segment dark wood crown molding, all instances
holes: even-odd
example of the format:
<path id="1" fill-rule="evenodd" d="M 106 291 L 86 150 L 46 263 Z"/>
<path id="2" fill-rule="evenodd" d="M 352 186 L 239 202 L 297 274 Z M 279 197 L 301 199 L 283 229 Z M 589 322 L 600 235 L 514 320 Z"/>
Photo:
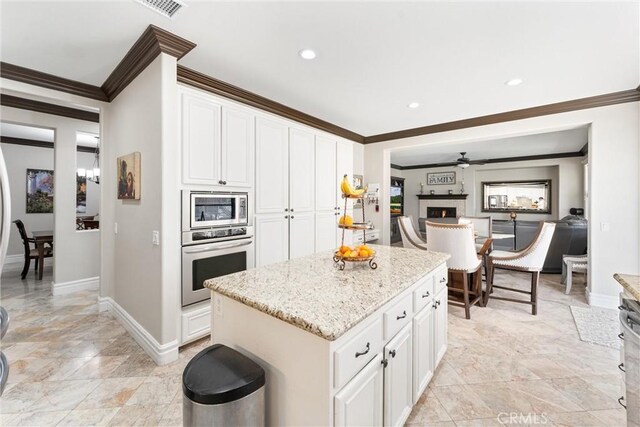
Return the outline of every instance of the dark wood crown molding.
<path id="1" fill-rule="evenodd" d="M 364 144 L 375 143 L 418 136 L 486 125 L 530 118 L 579 110 L 613 105 L 623 103 L 640 101 L 640 92 L 634 89 L 624 91 L 567 101 L 551 104 L 478 117 L 420 127 L 365 137 Z"/>
<path id="2" fill-rule="evenodd" d="M 483 160 L 483 164 L 490 164 L 522 161 L 543 160 L 564 158 L 577 157 L 584 157 L 582 150 L 575 152 L 558 153 L 539 155 L 522 156 L 503 158 L 498 158 Z M 439 163 L 404 166 L 396 165 L 391 166 L 396 169 L 403 170 L 425 169 L 429 169 L 443 167 L 456 167 L 458 162 L 449 162 L 445 163 Z M 472 162 L 471 165 L 475 165 Z"/>
<path id="3" fill-rule="evenodd" d="M 345 138 L 359 143 L 363 143 L 364 137 L 356 133 L 289 107 L 241 88 L 222 81 L 183 66 L 178 65 L 177 76 L 178 82 L 192 86 L 260 109 L 310 126 Z"/>
<path id="4" fill-rule="evenodd" d="M 28 146 L 42 148 L 53 149 L 55 145 L 54 146 L 54 142 L 37 140 L 4 136 L 0 136 L 0 143 L 12 144 L 17 145 Z M 91 147 L 79 146 L 77 144 L 76 149 L 77 152 L 82 152 L 95 154 L 96 149 Z"/>
<path id="5" fill-rule="evenodd" d="M 94 112 L 67 107 L 19 97 L 4 94 L 0 94 L 0 105 L 8 107 L 23 109 L 42 113 L 56 115 L 81 120 L 99 123 L 99 114 Z"/>
<path id="6" fill-rule="evenodd" d="M 421 200 L 425 199 L 438 200 L 466 200 L 468 196 L 468 194 L 432 194 L 434 195 L 428 194 L 417 194 L 419 195 L 415 195 Z"/>
<path id="7" fill-rule="evenodd" d="M 194 48 L 196 44 L 160 28 L 150 24 L 144 32 L 109 76 L 102 85 L 102 89 L 110 102 L 129 84 L 161 53 L 165 53 L 180 59 Z"/>
<path id="8" fill-rule="evenodd" d="M 41 87 L 47 88 L 101 101 L 107 101 L 107 97 L 100 87 L 56 76 L 16 65 L 3 62 L 0 62 L 0 77 L 9 79 Z"/>

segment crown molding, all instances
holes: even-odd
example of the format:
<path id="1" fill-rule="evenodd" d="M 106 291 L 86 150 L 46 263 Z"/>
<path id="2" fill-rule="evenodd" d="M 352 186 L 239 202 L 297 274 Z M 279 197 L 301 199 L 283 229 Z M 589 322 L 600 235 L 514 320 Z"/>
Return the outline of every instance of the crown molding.
<path id="1" fill-rule="evenodd" d="M 503 158 L 499 158 L 483 160 L 483 164 L 488 164 L 512 162 L 525 161 L 554 159 L 576 157 L 583 157 L 584 155 L 581 150 L 576 152 L 571 152 L 550 154 L 538 155 L 523 156 Z M 441 163 L 427 164 L 403 166 L 397 165 L 392 165 L 393 168 L 401 170 L 428 169 L 443 167 L 456 167 L 458 163 L 456 162 L 448 162 L 446 163 Z M 475 165 L 472 162 L 471 165 Z"/>
<path id="2" fill-rule="evenodd" d="M 47 88 L 84 97 L 101 101 L 108 101 L 107 97 L 100 87 L 56 76 L 5 62 L 0 62 L 0 77 L 9 79 L 41 87 Z"/>
<path id="3" fill-rule="evenodd" d="M 263 110 L 310 126 L 345 138 L 359 143 L 363 143 L 364 137 L 356 133 L 289 107 L 241 88 L 180 65 L 178 65 L 177 76 L 178 82 L 198 88 Z"/>
<path id="4" fill-rule="evenodd" d="M 54 142 L 45 141 L 29 139 L 12 137 L 4 136 L 0 136 L 0 143 L 12 144 L 16 145 L 29 146 L 43 148 L 53 149 L 55 146 Z M 95 148 L 76 145 L 76 152 L 82 152 L 95 154 L 96 150 Z"/>
<path id="5" fill-rule="evenodd" d="M 29 110 L 42 113 L 49 114 L 98 123 L 99 123 L 99 114 L 94 112 L 67 107 L 19 97 L 4 94 L 0 94 L 0 105 L 8 107 Z"/>
<path id="6" fill-rule="evenodd" d="M 640 92 L 636 89 L 629 90 L 545 105 L 472 118 L 409 129 L 365 137 L 364 144 L 375 143 L 455 130 L 524 119 L 579 110 L 613 105 L 623 103 L 640 101 Z"/>
<path id="7" fill-rule="evenodd" d="M 161 53 L 165 53 L 180 59 L 194 48 L 196 44 L 160 28 L 150 24 L 145 31 L 135 43 L 105 81 L 101 88 L 110 102 L 127 86 Z"/>

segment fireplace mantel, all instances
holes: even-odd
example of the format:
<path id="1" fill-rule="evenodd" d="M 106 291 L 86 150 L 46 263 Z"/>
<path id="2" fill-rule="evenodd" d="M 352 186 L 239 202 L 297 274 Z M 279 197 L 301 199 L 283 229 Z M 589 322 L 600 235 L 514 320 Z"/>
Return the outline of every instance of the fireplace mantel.
<path id="1" fill-rule="evenodd" d="M 418 194 L 417 197 L 421 200 L 425 199 L 428 200 L 466 200 L 469 194 L 433 194 L 435 195 L 428 194 Z"/>

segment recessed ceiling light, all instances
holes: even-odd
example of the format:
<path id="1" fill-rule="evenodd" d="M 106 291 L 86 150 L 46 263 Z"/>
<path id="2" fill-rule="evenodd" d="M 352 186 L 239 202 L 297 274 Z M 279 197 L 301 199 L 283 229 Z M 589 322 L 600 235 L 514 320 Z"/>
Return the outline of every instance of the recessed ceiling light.
<path id="1" fill-rule="evenodd" d="M 310 60 L 316 58 L 316 52 L 311 49 L 304 49 L 299 52 L 299 55 L 304 59 Z"/>
<path id="2" fill-rule="evenodd" d="M 509 86 L 515 86 L 520 85 L 523 81 L 522 79 L 518 78 L 514 78 L 509 80 L 505 83 L 505 84 Z"/>
<path id="3" fill-rule="evenodd" d="M 412 103 L 408 104 L 408 108 L 415 109 L 419 107 L 421 105 L 417 102 L 410 102 Z"/>

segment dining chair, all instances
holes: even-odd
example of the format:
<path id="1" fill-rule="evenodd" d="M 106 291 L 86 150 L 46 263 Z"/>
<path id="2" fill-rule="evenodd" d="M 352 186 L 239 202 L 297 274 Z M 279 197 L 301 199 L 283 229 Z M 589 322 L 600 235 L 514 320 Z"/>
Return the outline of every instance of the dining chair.
<path id="1" fill-rule="evenodd" d="M 487 284 L 484 300 L 485 305 L 488 305 L 489 298 L 532 305 L 532 314 L 537 316 L 537 288 L 540 274 L 555 230 L 556 224 L 551 222 L 541 222 L 538 229 L 536 236 L 530 245 L 522 250 L 513 252 L 507 251 L 494 251 L 489 254 L 487 258 L 487 265 L 488 269 Z M 531 286 L 530 291 L 503 286 L 493 285 L 495 274 L 495 269 L 502 269 L 531 273 Z M 519 299 L 491 296 L 493 288 L 506 290 L 530 295 L 530 301 Z"/>
<path id="2" fill-rule="evenodd" d="M 566 284 L 565 290 L 565 294 L 569 294 L 571 290 L 572 284 L 572 272 L 583 272 L 585 275 L 585 282 L 587 281 L 588 267 L 588 254 L 582 255 L 562 255 L 562 274 L 561 283 Z"/>
<path id="3" fill-rule="evenodd" d="M 481 286 L 481 275 L 482 259 L 476 252 L 473 224 L 451 224 L 435 223 L 427 221 L 426 225 L 429 250 L 447 253 L 451 255 L 447 263 L 449 278 L 448 285 L 450 293 L 462 293 L 462 302 L 450 300 L 449 304 L 465 307 L 465 318 L 470 320 L 470 307 L 477 303 L 483 305 Z M 462 275 L 462 288 L 453 287 L 452 275 Z"/>
<path id="4" fill-rule="evenodd" d="M 490 216 L 486 217 L 480 217 L 462 216 L 458 218 L 458 223 L 469 223 L 473 224 L 476 233 L 476 237 L 488 238 L 492 238 L 492 219 Z M 480 243 L 476 242 L 476 246 L 478 253 L 484 244 L 484 241 Z"/>
<path id="5" fill-rule="evenodd" d="M 420 237 L 414 226 L 411 218 L 407 216 L 400 216 L 398 220 L 399 227 L 404 249 L 405 248 L 409 248 L 416 249 L 427 250 L 427 245 L 425 241 Z"/>
<path id="6" fill-rule="evenodd" d="M 13 222 L 17 227 L 21 238 L 23 242 L 24 250 L 24 257 L 25 257 L 23 269 L 21 273 L 21 279 L 25 279 L 29 269 L 31 259 L 35 259 L 35 271 L 38 271 L 38 264 L 39 254 L 37 248 L 31 249 L 31 244 L 35 245 L 35 241 L 33 238 L 29 238 L 27 233 L 24 224 L 21 220 L 14 220 Z M 53 251 L 51 247 L 45 247 L 44 257 L 48 258 L 53 256 Z"/>

